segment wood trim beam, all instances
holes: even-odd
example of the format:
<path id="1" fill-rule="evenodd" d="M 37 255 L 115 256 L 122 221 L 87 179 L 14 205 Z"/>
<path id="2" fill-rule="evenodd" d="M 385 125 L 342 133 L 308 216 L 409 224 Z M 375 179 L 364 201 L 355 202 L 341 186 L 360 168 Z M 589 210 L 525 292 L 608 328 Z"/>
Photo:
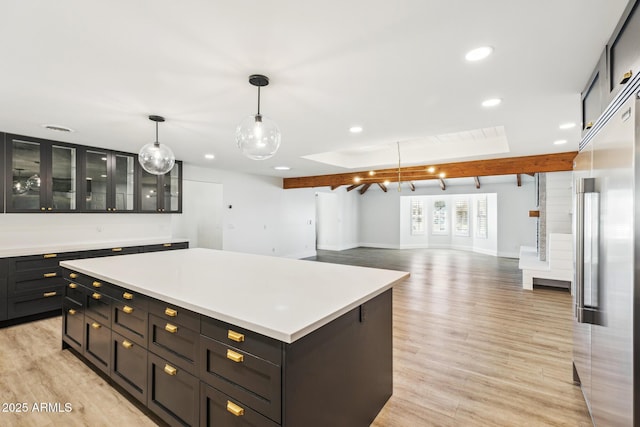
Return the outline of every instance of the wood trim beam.
<path id="1" fill-rule="evenodd" d="M 443 178 L 439 178 L 440 187 L 442 191 L 446 190 L 446 187 L 445 182 Z"/>
<path id="2" fill-rule="evenodd" d="M 347 186 L 347 192 L 349 192 L 361 186 L 363 184 L 356 184 L 352 185 L 351 184 L 348 188 Z"/>
<path id="3" fill-rule="evenodd" d="M 474 180 L 476 189 L 480 189 L 480 181 L 478 176 L 476 176 L 475 178 L 474 176 Z"/>
<path id="4" fill-rule="evenodd" d="M 368 190 L 371 185 L 371 183 L 367 183 L 363 185 L 363 186 L 359 191 L 361 195 L 362 195 Z"/>
<path id="5" fill-rule="evenodd" d="M 379 183 L 378 181 L 377 185 L 386 193 L 388 191 L 386 185 L 382 183 Z"/>
<path id="6" fill-rule="evenodd" d="M 521 187 L 522 183 L 521 178 L 521 174 L 517 174 L 516 176 L 517 184 L 518 187 Z"/>
<path id="7" fill-rule="evenodd" d="M 342 186 L 340 185 L 332 185 L 331 188 L 332 191 Z"/>
<path id="8" fill-rule="evenodd" d="M 535 177 L 535 173 L 534 173 L 529 172 L 524 174 L 528 175 L 532 177 Z"/>
<path id="9" fill-rule="evenodd" d="M 484 160 L 433 165 L 411 166 L 400 168 L 401 176 L 403 181 L 414 181 L 438 179 L 440 172 L 445 173 L 447 178 L 473 177 L 546 172 L 567 171 L 573 170 L 573 160 L 578 152 L 564 152 L 551 154 Z M 373 176 L 369 175 L 368 171 L 354 172 L 338 174 L 288 178 L 283 178 L 283 189 L 352 185 L 355 178 L 360 178 L 360 184 L 369 182 L 373 183 L 383 181 L 398 182 L 398 168 L 376 170 Z M 429 166 L 435 167 L 433 172 L 428 171 Z"/>

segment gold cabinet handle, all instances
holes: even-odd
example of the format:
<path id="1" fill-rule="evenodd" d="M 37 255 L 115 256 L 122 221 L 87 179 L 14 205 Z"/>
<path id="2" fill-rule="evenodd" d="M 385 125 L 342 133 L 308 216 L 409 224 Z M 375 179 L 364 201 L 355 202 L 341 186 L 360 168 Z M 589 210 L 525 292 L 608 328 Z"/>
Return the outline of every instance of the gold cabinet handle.
<path id="1" fill-rule="evenodd" d="M 92 284 L 92 286 L 96 288 L 100 288 L 102 285 L 102 283 L 98 281 L 94 281 Z"/>
<path id="2" fill-rule="evenodd" d="M 227 411 L 231 413 L 236 416 L 240 416 L 244 415 L 244 409 L 238 405 L 230 401 L 227 401 L 227 405 L 226 407 Z"/>
<path id="3" fill-rule="evenodd" d="M 133 298 L 133 294 L 126 292 L 123 293 L 123 298 L 127 300 L 132 300 Z"/>
<path id="4" fill-rule="evenodd" d="M 166 308 L 165 311 L 165 315 L 169 316 L 170 317 L 176 317 L 178 313 L 176 312 L 178 311 L 170 308 Z"/>
<path id="5" fill-rule="evenodd" d="M 123 308 L 123 312 L 127 314 L 131 314 L 134 310 L 134 308 L 129 306 L 126 306 L 126 304 Z"/>
<path id="6" fill-rule="evenodd" d="M 57 295 L 57 292 L 55 291 L 51 291 L 53 292 L 47 292 L 42 295 L 45 297 L 51 297 Z"/>
<path id="7" fill-rule="evenodd" d="M 170 333 L 175 333 L 178 331 L 178 327 L 169 323 L 167 323 L 165 327 L 165 330 Z"/>
<path id="8" fill-rule="evenodd" d="M 170 243 L 167 243 L 163 244 L 163 247 L 170 247 L 173 245 Z"/>
<path id="9" fill-rule="evenodd" d="M 102 297 L 102 295 L 98 293 L 93 293 L 92 296 L 92 298 L 96 300 L 100 300 Z"/>
<path id="10" fill-rule="evenodd" d="M 234 362 L 238 363 L 242 363 L 244 359 L 243 355 L 234 351 L 230 349 L 227 349 L 227 356 L 226 354 L 227 359 L 231 360 Z"/>
<path id="11" fill-rule="evenodd" d="M 69 277 L 72 279 L 76 279 L 78 276 L 78 274 L 76 273 L 70 273 Z"/>
<path id="12" fill-rule="evenodd" d="M 93 322 L 91 326 L 94 329 L 100 329 L 101 327 L 101 325 L 99 323 L 95 322 Z"/>
<path id="13" fill-rule="evenodd" d="M 164 371 L 166 373 L 169 375 L 174 376 L 177 374 L 177 369 L 174 367 L 168 364 L 165 364 Z"/>
<path id="14" fill-rule="evenodd" d="M 585 126 L 585 130 L 591 129 L 593 127 L 594 123 L 592 122 L 588 122 Z"/>
<path id="15" fill-rule="evenodd" d="M 47 209 L 48 211 L 52 211 L 53 208 L 52 207 L 48 207 Z"/>
<path id="16" fill-rule="evenodd" d="M 627 72 L 623 75 L 622 81 L 621 79 L 620 84 L 624 84 L 628 82 L 631 78 L 633 75 L 633 71 L 631 70 Z"/>
<path id="17" fill-rule="evenodd" d="M 57 256 L 57 254 L 53 253 L 51 254 L 45 254 L 44 253 L 43 258 L 47 259 L 52 258 L 56 258 Z"/>
<path id="18" fill-rule="evenodd" d="M 112 252 L 121 252 L 123 250 L 120 246 L 119 248 L 112 248 Z"/>
<path id="19" fill-rule="evenodd" d="M 57 276 L 57 273 L 53 272 L 54 273 L 44 273 L 43 276 L 45 278 L 52 278 Z"/>
<path id="20" fill-rule="evenodd" d="M 133 344 L 130 342 L 126 340 L 123 340 L 122 345 L 124 348 L 129 349 L 133 347 Z"/>
<path id="21" fill-rule="evenodd" d="M 75 289 L 79 286 L 75 283 L 71 283 L 68 286 L 70 287 L 68 288 Z"/>
<path id="22" fill-rule="evenodd" d="M 75 315 L 77 313 L 75 309 L 69 309 L 68 312 L 71 315 Z"/>
<path id="23" fill-rule="evenodd" d="M 44 207 L 39 208 L 42 210 L 40 211 L 44 211 L 47 209 Z"/>
<path id="24" fill-rule="evenodd" d="M 236 342 L 243 342 L 245 338 L 244 334 L 242 334 L 232 330 L 228 330 L 228 336 L 227 334 L 228 339 L 232 340 Z"/>

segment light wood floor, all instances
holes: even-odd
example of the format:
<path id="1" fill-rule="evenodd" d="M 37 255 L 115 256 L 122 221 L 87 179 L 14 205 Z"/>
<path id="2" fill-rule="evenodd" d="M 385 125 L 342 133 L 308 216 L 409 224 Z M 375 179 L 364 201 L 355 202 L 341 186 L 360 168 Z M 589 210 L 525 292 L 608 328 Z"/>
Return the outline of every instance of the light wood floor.
<path id="1" fill-rule="evenodd" d="M 579 388 L 572 384 L 571 351 L 571 299 L 569 293 L 548 289 L 522 290 L 516 260 L 445 250 L 390 250 L 362 248 L 339 252 L 319 251 L 316 260 L 410 271 L 411 278 L 394 289 L 394 394 L 374 422 L 373 427 L 466 426 L 590 426 L 591 422 Z M 60 317 L 0 330 L 0 404 L 26 402 L 30 412 L 17 414 L 0 412 L 0 426 L 151 426 L 155 424 L 68 351 L 60 351 Z M 32 413 L 34 403 L 71 403 L 72 413 Z"/>

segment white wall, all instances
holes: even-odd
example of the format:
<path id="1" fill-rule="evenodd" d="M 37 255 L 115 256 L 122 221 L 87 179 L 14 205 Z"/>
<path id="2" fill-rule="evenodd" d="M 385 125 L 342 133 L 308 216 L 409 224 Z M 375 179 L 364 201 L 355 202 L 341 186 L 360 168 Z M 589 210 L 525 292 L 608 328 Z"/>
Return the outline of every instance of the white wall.
<path id="1" fill-rule="evenodd" d="M 359 207 L 358 197 L 360 196 L 358 192 L 347 192 L 345 188 L 341 188 L 331 191 L 327 188 L 321 188 L 316 191 L 317 248 L 327 250 L 343 250 L 359 246 L 358 233 L 358 205 Z"/>
<path id="2" fill-rule="evenodd" d="M 188 239 L 192 248 L 199 248 L 222 249 L 223 245 L 222 221 L 223 205 L 223 199 L 222 184 L 188 180 L 184 179 L 182 191 L 183 199 L 183 210 L 182 214 L 171 215 L 172 219 L 172 235 L 178 237 L 184 237 Z"/>
<path id="3" fill-rule="evenodd" d="M 376 190 L 372 187 L 363 195 L 359 195 L 360 199 L 359 235 L 360 246 L 384 248 L 400 248 L 400 197 L 403 193 L 397 191 L 391 186 L 387 193 L 380 190 Z"/>
<path id="4" fill-rule="evenodd" d="M 572 231 L 572 219 L 571 215 L 572 207 L 572 172 L 546 173 L 546 228 L 547 234 L 554 233 L 565 233 L 570 234 Z"/>

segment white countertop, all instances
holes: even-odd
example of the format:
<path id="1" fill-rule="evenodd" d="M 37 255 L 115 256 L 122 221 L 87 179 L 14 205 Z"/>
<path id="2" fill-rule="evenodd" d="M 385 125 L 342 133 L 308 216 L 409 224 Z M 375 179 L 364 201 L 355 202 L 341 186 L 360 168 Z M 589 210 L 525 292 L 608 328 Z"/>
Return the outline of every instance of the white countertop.
<path id="1" fill-rule="evenodd" d="M 9 248 L 0 249 L 0 258 L 34 255 L 53 253 L 58 253 L 80 251 L 102 249 L 106 249 L 116 247 L 124 247 L 150 245 L 159 244 L 185 242 L 189 239 L 181 238 L 171 238 L 159 239 L 154 239 L 118 240 L 103 241 L 87 243 L 65 244 L 55 244 L 43 246 L 23 247 L 18 246 Z"/>
<path id="2" fill-rule="evenodd" d="M 291 343 L 394 286 L 410 275 L 405 272 L 325 263 L 197 248 L 185 250 L 127 255 L 60 262 L 62 266 L 182 307 L 213 318 L 233 324 L 287 343 Z"/>

